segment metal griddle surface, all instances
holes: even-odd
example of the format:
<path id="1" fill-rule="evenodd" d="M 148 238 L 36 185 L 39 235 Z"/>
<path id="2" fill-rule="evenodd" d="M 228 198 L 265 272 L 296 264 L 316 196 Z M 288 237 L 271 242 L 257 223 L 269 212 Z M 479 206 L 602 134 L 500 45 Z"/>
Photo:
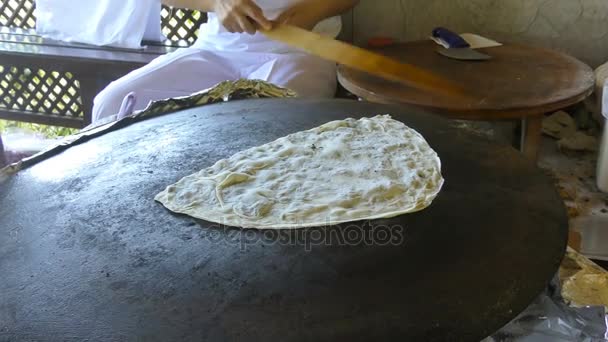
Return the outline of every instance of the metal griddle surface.
<path id="1" fill-rule="evenodd" d="M 563 206 L 549 179 L 514 150 L 451 127 L 445 120 L 408 108 L 338 100 L 247 100 L 198 108 L 142 121 L 85 142 L 22 171 L 0 185 L 0 340 L 203 341 L 243 340 L 247 341 L 438 340 L 478 340 L 496 331 L 525 308 L 539 294 L 558 267 L 566 246 L 567 221 Z M 306 247 L 301 244 L 275 241 L 277 236 L 223 227 L 170 213 L 152 198 L 166 186 L 239 151 L 331 120 L 388 113 L 422 133 L 441 158 L 446 185 L 431 207 L 419 213 L 359 224 L 366 232 L 383 225 L 404 230 L 396 245 L 368 244 L 352 236 L 351 245 L 338 240 Z M 307 230 L 328 234 L 346 232 L 347 226 Z"/>

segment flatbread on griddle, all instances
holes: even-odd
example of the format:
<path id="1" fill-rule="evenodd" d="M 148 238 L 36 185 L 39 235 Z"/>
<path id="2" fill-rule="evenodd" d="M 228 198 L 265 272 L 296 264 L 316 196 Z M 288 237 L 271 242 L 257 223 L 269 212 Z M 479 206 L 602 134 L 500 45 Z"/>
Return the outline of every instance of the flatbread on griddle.
<path id="1" fill-rule="evenodd" d="M 266 144 L 237 153 L 229 158 L 217 161 L 214 165 L 182 179 L 157 195 L 155 199 L 171 211 L 230 226 L 265 229 L 288 229 L 329 225 L 353 221 L 392 217 L 425 209 L 438 194 L 443 184 L 440 159 L 420 134 L 388 115 L 367 118 L 333 121 L 307 131 L 295 133 Z"/>

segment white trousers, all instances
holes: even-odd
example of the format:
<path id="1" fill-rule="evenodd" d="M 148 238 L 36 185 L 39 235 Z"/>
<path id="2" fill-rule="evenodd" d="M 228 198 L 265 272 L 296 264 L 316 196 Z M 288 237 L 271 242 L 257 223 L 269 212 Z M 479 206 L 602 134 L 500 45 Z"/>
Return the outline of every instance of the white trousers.
<path id="1" fill-rule="evenodd" d="M 223 52 L 203 50 L 194 48 L 185 48 L 157 58 L 147 65 L 130 73 L 108 85 L 94 100 L 93 122 L 117 114 L 126 95 L 133 91 L 136 99 L 134 110 L 144 109 L 151 101 L 187 95 L 209 88 L 223 81 L 245 78 L 250 79 L 259 79 L 294 90 L 300 97 L 332 98 L 335 94 L 337 84 L 336 77 L 336 64 L 319 58 L 302 53 L 276 54 L 252 52 Z"/>

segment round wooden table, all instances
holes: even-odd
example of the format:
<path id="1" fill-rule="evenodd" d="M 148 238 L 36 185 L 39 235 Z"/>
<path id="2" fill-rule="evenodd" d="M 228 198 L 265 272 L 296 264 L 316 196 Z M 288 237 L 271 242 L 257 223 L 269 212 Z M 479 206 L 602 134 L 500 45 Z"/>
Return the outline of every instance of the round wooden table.
<path id="1" fill-rule="evenodd" d="M 437 46 L 434 42 L 428 40 L 391 45 L 375 51 L 421 67 L 462 85 L 475 101 L 464 103 L 456 103 L 449 98 L 416 89 L 343 66 L 339 66 L 338 79 L 346 89 L 360 98 L 373 102 L 393 104 L 402 104 L 419 106 L 454 119 L 481 120 L 485 121 L 509 119 L 522 120 L 522 134 L 521 149 L 530 159 L 536 159 L 540 142 L 542 119 L 542 115 L 576 104 L 592 93 L 594 85 L 594 72 L 589 66 L 572 57 L 551 50 L 529 46 L 512 44 L 479 50 L 494 57 L 488 61 L 463 61 L 447 58 L 436 52 Z"/>

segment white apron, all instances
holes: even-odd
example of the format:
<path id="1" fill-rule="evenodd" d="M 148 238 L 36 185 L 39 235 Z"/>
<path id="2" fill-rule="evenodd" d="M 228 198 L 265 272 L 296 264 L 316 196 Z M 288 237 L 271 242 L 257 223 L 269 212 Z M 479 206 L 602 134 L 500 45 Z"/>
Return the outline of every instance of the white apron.
<path id="1" fill-rule="evenodd" d="M 272 41 L 258 32 L 254 35 L 230 33 L 223 27 L 214 13 L 209 13 L 208 22 L 201 26 L 198 40 L 192 47 L 159 57 L 147 65 L 113 82 L 95 98 L 93 112 L 93 122 L 118 114 L 124 97 L 135 98 L 132 110 L 140 110 L 146 107 L 150 101 L 180 96 L 185 96 L 211 87 L 223 81 L 243 78 L 264 80 L 296 91 L 299 96 L 326 98 L 334 96 L 336 88 L 336 64 L 304 53 L 280 43 Z M 299 0 L 255 0 L 271 21 Z M 335 37 L 341 29 L 340 17 L 326 19 L 316 27 L 314 31 Z"/>

